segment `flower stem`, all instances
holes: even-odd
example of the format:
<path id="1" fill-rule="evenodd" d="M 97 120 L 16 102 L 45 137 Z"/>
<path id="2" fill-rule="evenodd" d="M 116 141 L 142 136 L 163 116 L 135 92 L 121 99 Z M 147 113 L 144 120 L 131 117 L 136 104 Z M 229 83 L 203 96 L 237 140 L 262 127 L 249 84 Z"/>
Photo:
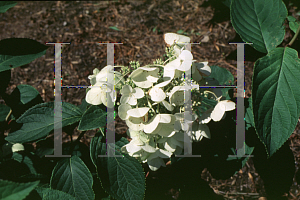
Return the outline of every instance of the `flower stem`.
<path id="1" fill-rule="evenodd" d="M 298 36 L 298 35 L 300 31 L 300 26 L 298 26 L 298 28 L 295 34 L 289 44 L 290 47 L 294 42 Z"/>

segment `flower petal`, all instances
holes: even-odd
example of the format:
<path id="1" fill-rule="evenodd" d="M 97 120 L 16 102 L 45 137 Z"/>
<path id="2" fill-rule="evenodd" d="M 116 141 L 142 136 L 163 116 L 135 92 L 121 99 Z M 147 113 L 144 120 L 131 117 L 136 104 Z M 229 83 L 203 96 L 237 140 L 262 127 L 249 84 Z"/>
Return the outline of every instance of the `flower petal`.
<path id="1" fill-rule="evenodd" d="M 214 108 L 210 116 L 211 116 L 211 118 L 215 121 L 220 121 L 222 118 L 225 112 L 225 108 L 226 108 L 224 104 L 220 102 L 214 107 Z"/>
<path id="2" fill-rule="evenodd" d="M 141 107 L 143 108 L 135 108 L 127 111 L 127 114 L 130 116 L 137 118 L 145 116 L 147 112 L 148 112 L 150 108 L 146 107 Z"/>
<path id="3" fill-rule="evenodd" d="M 131 86 L 127 85 L 124 85 L 121 90 L 121 94 L 124 95 L 130 95 L 128 94 L 132 93 L 132 89 Z"/>
<path id="4" fill-rule="evenodd" d="M 129 115 L 128 117 L 127 111 L 131 109 L 132 109 L 130 105 L 126 104 L 121 104 L 118 108 L 118 114 L 121 119 L 124 120 L 128 119 Z"/>
<path id="5" fill-rule="evenodd" d="M 101 93 L 102 89 L 101 91 L 100 87 L 94 87 L 92 88 L 88 91 L 86 95 L 86 99 L 87 103 L 94 105 L 99 105 L 103 103 L 101 99 Z"/>
<path id="6" fill-rule="evenodd" d="M 131 129 L 135 131 L 139 131 L 143 130 L 144 126 L 144 121 L 140 118 L 130 117 L 126 120 L 125 121 L 127 126 Z"/>
<path id="7" fill-rule="evenodd" d="M 133 89 L 133 93 L 132 91 L 134 97 L 138 99 L 145 97 L 144 96 L 144 91 L 140 88 L 137 87 Z"/>
<path id="8" fill-rule="evenodd" d="M 172 111 L 174 110 L 174 108 L 171 104 L 164 100 L 161 102 L 167 110 Z"/>
<path id="9" fill-rule="evenodd" d="M 166 95 L 162 89 L 158 87 L 154 87 L 150 89 L 149 94 L 151 98 L 151 100 L 155 102 L 159 102 L 163 101 L 166 97 Z"/>
<path id="10" fill-rule="evenodd" d="M 159 123 L 160 119 L 160 115 L 157 115 L 151 119 L 144 127 L 144 132 L 147 133 L 152 133 L 157 127 Z"/>

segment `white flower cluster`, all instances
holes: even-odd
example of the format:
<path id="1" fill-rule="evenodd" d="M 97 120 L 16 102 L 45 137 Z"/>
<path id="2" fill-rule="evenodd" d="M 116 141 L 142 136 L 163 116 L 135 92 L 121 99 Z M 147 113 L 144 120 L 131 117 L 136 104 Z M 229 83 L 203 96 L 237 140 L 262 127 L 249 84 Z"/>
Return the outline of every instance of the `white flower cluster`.
<path id="1" fill-rule="evenodd" d="M 184 45 L 179 44 L 190 42 L 190 38 L 185 36 L 167 32 L 164 36 L 165 42 L 174 49 L 173 56 L 167 64 L 161 64 L 148 65 L 136 68 L 130 75 L 120 91 L 122 95 L 118 109 L 118 114 L 121 119 L 125 121 L 128 127 L 128 134 L 132 140 L 121 148 L 122 152 L 138 159 L 142 162 L 147 162 L 151 170 L 155 171 L 165 165 L 164 158 L 170 158 L 173 154 L 177 155 L 181 154 L 184 147 L 184 134 L 192 124 L 192 139 L 199 142 L 203 137 L 210 138 L 210 131 L 206 124 L 212 119 L 219 122 L 226 111 L 235 109 L 235 103 L 228 101 L 220 101 L 220 98 L 217 99 L 218 103 L 215 108 L 205 111 L 197 123 L 197 115 L 193 113 L 185 116 L 184 107 L 185 98 L 184 96 L 185 84 L 183 76 L 185 71 L 191 70 L 193 81 L 193 85 L 202 80 L 204 76 L 208 76 L 211 70 L 207 62 L 196 63 L 191 52 L 185 49 Z M 91 84 L 99 87 L 94 87 L 88 91 L 86 98 L 87 102 L 94 105 L 98 105 L 102 103 L 107 106 L 106 95 L 107 91 L 112 101 L 115 101 L 115 91 L 110 88 L 105 80 L 106 74 L 118 76 L 118 79 L 122 79 L 120 72 L 114 72 L 112 66 L 108 66 L 101 71 L 94 69 L 94 75 L 88 76 L 91 80 Z M 163 69 L 163 73 L 158 72 Z M 190 119 L 186 118 L 190 115 Z"/>
<path id="2" fill-rule="evenodd" d="M 105 67 L 100 71 L 96 68 L 93 70 L 93 74 L 88 77 L 90 80 L 92 86 L 90 86 L 88 92 L 87 90 L 86 98 L 86 102 L 93 105 L 98 105 L 103 104 L 107 107 L 112 108 L 114 105 L 115 100 L 116 102 L 116 92 L 114 89 L 114 85 L 108 82 L 108 77 L 110 81 L 111 80 L 123 80 L 122 74 L 120 72 L 114 71 L 114 67 L 110 65 L 109 65 Z M 107 92 L 110 95 L 106 95 Z"/>

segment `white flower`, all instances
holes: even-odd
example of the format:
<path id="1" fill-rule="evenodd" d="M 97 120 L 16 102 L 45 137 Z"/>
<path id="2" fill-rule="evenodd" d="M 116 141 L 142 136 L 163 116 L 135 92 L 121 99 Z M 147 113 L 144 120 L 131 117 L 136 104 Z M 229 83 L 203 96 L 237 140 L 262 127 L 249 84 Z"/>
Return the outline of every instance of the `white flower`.
<path id="1" fill-rule="evenodd" d="M 117 82 L 121 79 L 123 80 L 122 74 L 120 72 L 116 71 L 114 71 L 114 67 L 110 65 L 109 65 L 105 67 L 96 75 L 96 82 L 102 82 L 107 83 L 108 79 L 109 80 L 113 81 L 110 83 L 113 84 L 113 82 Z"/>
<path id="2" fill-rule="evenodd" d="M 155 68 L 145 67 L 139 67 L 139 68 L 133 71 L 129 77 L 132 78 L 133 82 L 139 87 L 144 88 L 148 88 L 153 86 L 153 83 L 157 82 L 158 78 L 158 76 L 159 68 L 153 67 Z"/>
<path id="3" fill-rule="evenodd" d="M 93 71 L 93 75 L 89 75 L 88 78 L 90 79 L 91 85 L 95 85 L 96 83 L 96 75 L 100 72 L 96 67 Z"/>
<path id="4" fill-rule="evenodd" d="M 161 148 L 156 148 L 156 149 L 155 153 L 150 154 L 147 158 L 147 162 L 149 167 L 152 171 L 154 171 L 158 170 L 161 166 L 165 167 L 166 166 L 164 161 L 163 158 L 170 158 L 172 154 L 172 153 L 165 150 L 159 149 Z"/>
<path id="5" fill-rule="evenodd" d="M 127 119 L 125 121 L 128 127 L 133 130 L 138 131 L 143 130 L 144 126 L 144 122 L 143 118 L 148 112 L 150 108 L 144 107 L 142 108 L 136 108 L 128 110 L 127 111 L 127 115 L 123 118 Z M 124 116 L 122 112 L 122 117 Z M 126 110 L 126 108 L 123 109 Z"/>
<path id="6" fill-rule="evenodd" d="M 148 112 L 150 108 L 146 107 L 141 107 L 143 108 L 137 108 L 131 109 L 127 111 L 127 114 L 132 117 L 136 117 L 136 118 L 145 116 Z"/>
<path id="7" fill-rule="evenodd" d="M 211 138 L 209 127 L 206 125 L 205 124 L 193 123 L 192 128 L 192 139 L 195 141 L 201 141 L 203 137 L 205 137 L 209 139 Z"/>
<path id="8" fill-rule="evenodd" d="M 24 146 L 22 144 L 18 143 L 14 144 L 12 146 L 12 152 L 23 151 L 24 151 Z"/>
<path id="9" fill-rule="evenodd" d="M 174 131 L 175 117 L 174 115 L 168 114 L 157 114 L 147 123 L 144 126 L 144 132 L 146 133 L 155 135 L 156 134 L 167 137 L 168 136 Z"/>
<path id="10" fill-rule="evenodd" d="M 129 110 L 133 108 L 128 104 L 121 104 L 118 108 L 118 113 L 119 117 L 123 120 L 127 120 L 129 118 L 129 114 L 128 116 L 127 112 Z"/>
<path id="11" fill-rule="evenodd" d="M 153 153 L 157 150 L 156 149 L 148 144 L 143 142 L 140 138 L 136 137 L 135 136 L 128 144 L 124 145 L 121 149 L 122 152 L 126 152 L 131 156 L 136 155 L 138 157 L 139 154 L 137 153 L 141 153 L 140 151 L 144 150 L 144 151 L 149 153 Z M 126 147 L 126 151 L 125 149 Z"/>
<path id="12" fill-rule="evenodd" d="M 170 92 L 169 97 L 169 101 L 173 106 L 173 104 L 178 105 L 184 105 L 184 94 L 185 86 L 175 86 L 175 88 L 174 86 Z"/>
<path id="13" fill-rule="evenodd" d="M 167 64 L 164 68 L 167 70 L 178 70 L 183 72 L 184 71 L 188 71 L 190 69 L 193 62 L 193 56 L 190 51 L 186 50 L 183 50 L 179 56 L 179 57 L 172 61 Z"/>
<path id="14" fill-rule="evenodd" d="M 176 152 L 176 153 L 176 154 L 180 154 L 184 146 L 184 134 L 181 130 L 180 132 L 173 131 L 173 133 L 168 137 L 163 137 L 158 140 L 158 143 L 162 143 L 165 149 L 168 151 L 173 153 Z M 177 153 L 176 150 L 177 151 L 179 152 Z"/>
<path id="15" fill-rule="evenodd" d="M 184 130 L 182 131 L 187 131 L 189 128 L 189 124 L 191 124 L 197 119 L 197 115 L 194 114 L 190 115 L 184 114 L 186 113 L 188 112 L 186 112 L 184 113 L 175 113 L 176 120 L 175 122 L 174 129 L 177 131 Z"/>
<path id="16" fill-rule="evenodd" d="M 142 89 L 137 87 L 133 89 L 132 88 L 132 87 L 128 85 L 124 85 L 121 91 L 122 96 L 120 100 L 120 103 L 123 104 L 127 103 L 131 105 L 136 105 L 137 103 L 137 99 L 143 98 L 144 97 L 144 93 Z"/>
<path id="17" fill-rule="evenodd" d="M 164 39 L 167 44 L 167 46 L 172 46 L 175 42 L 181 44 L 190 43 L 190 38 L 186 36 L 181 35 L 173 33 L 167 33 L 165 34 L 164 35 Z"/>
<path id="18" fill-rule="evenodd" d="M 106 86 L 101 83 L 97 83 L 94 85 L 89 87 L 92 88 L 87 92 L 86 97 L 87 104 L 88 103 L 94 105 L 99 105 L 103 103 L 105 106 L 110 108 L 114 106 L 114 103 L 116 99 L 116 91 Z M 108 94 L 108 95 L 106 94 L 107 92 Z"/>
<path id="19" fill-rule="evenodd" d="M 224 101 L 219 101 L 216 106 L 212 109 L 207 110 L 199 119 L 200 119 L 200 123 L 203 124 L 210 123 L 208 122 L 212 119 L 215 121 L 220 121 L 224 115 L 225 113 L 225 111 L 230 111 L 235 109 L 235 103 L 229 100 L 222 100 Z"/>
<path id="20" fill-rule="evenodd" d="M 154 87 L 150 89 L 149 94 L 151 98 L 151 100 L 157 103 L 162 103 L 169 111 L 173 111 L 174 107 L 171 104 L 164 100 L 166 98 L 166 94 L 165 93 L 161 88 L 157 87 Z"/>

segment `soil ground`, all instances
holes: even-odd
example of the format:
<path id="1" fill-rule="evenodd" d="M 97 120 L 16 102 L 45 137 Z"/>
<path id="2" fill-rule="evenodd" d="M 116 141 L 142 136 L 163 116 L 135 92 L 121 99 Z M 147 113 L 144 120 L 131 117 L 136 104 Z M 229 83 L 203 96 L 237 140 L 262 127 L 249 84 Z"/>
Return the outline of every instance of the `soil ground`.
<path id="1" fill-rule="evenodd" d="M 201 42 L 200 45 L 192 45 L 192 51 L 195 61 L 208 61 L 210 66 L 214 64 L 227 69 L 236 77 L 236 46 L 228 42 L 242 42 L 230 23 L 229 9 L 216 1 L 175 0 L 133 1 L 125 0 L 121 1 L 68 1 L 19 2 L 16 6 L 10 9 L 5 13 L 0 15 L 0 39 L 15 37 L 33 39 L 43 44 L 47 42 L 70 42 L 70 45 L 65 45 L 62 52 L 62 75 L 63 85 L 89 85 L 88 75 L 92 74 L 94 68 L 102 69 L 106 64 L 106 46 L 96 44 L 100 42 L 118 42 L 123 44 L 115 45 L 115 65 L 128 65 L 130 61 L 135 60 L 143 64 L 151 63 L 164 54 L 165 46 L 162 34 L 169 32 L 184 32 L 190 37 L 192 42 Z M 221 195 L 226 199 L 262 199 L 265 195 L 263 182 L 254 167 L 250 158 L 244 168 L 236 175 L 225 181 L 215 180 L 206 169 L 202 173 L 202 177 L 216 193 Z M 50 47 L 45 55 L 29 64 L 12 70 L 12 78 L 7 93 L 11 93 L 18 84 L 27 84 L 37 88 L 45 102 L 54 101 L 54 58 L 53 54 L 54 48 Z M 251 96 L 251 80 L 255 60 L 263 55 L 246 45 L 245 54 L 245 83 L 246 97 Z M 85 98 L 85 89 L 77 88 L 62 88 L 62 100 L 77 105 Z M 300 127 L 299 123 L 289 140 L 290 147 L 293 151 L 297 171 L 299 166 Z M 285 195 L 290 199 L 299 199 L 300 193 L 300 188 L 295 179 L 289 193 Z M 293 4 L 287 4 L 289 14 L 299 19 L 297 7 Z M 125 133 L 126 127 L 122 121 L 118 119 L 116 129 L 119 134 Z M 88 131 L 81 141 L 88 145 L 91 137 L 95 134 L 95 131 Z M 282 45 L 287 44 L 292 39 L 292 34 L 287 28 L 287 33 Z M 178 191 L 168 191 L 165 196 L 171 196 L 175 200 L 178 196 Z M 70 141 L 69 137 L 65 133 L 63 141 Z M 77 130 L 72 139 L 79 137 Z"/>

